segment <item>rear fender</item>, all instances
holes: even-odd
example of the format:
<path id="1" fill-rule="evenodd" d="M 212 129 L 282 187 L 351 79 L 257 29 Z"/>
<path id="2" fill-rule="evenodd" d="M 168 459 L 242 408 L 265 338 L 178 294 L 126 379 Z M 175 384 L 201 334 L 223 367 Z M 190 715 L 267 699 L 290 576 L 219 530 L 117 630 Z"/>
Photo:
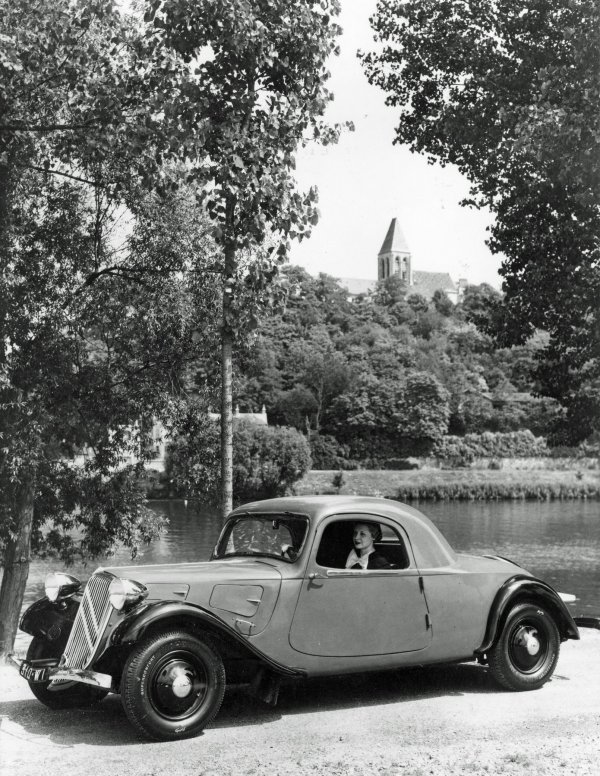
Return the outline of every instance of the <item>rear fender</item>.
<path id="1" fill-rule="evenodd" d="M 249 657 L 259 660 L 277 673 L 289 676 L 301 676 L 304 672 L 283 665 L 273 660 L 259 650 L 239 633 L 206 609 L 183 602 L 171 601 L 146 604 L 138 607 L 122 620 L 112 633 L 110 641 L 111 646 L 118 646 L 137 642 L 155 630 L 176 627 L 181 627 L 197 631 L 202 631 L 216 636 L 235 646 Z"/>
<path id="2" fill-rule="evenodd" d="M 559 631 L 561 640 L 576 639 L 580 638 L 577 626 L 566 606 L 557 593 L 550 585 L 538 579 L 522 575 L 516 575 L 505 582 L 495 596 L 489 615 L 484 639 L 480 647 L 474 653 L 481 656 L 490 649 L 499 636 L 509 611 L 514 605 L 524 602 L 528 602 L 542 606 L 553 616 Z"/>

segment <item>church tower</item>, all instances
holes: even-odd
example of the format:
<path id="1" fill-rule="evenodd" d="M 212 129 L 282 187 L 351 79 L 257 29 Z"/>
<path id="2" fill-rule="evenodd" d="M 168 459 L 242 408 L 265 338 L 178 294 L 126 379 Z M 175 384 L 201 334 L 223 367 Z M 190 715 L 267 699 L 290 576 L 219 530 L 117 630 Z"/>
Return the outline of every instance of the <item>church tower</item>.
<path id="1" fill-rule="evenodd" d="M 400 228 L 397 218 L 392 218 L 390 225 L 383 243 L 378 255 L 378 280 L 385 279 L 397 273 L 409 286 L 413 284 L 411 261 L 411 253 L 405 238 Z"/>

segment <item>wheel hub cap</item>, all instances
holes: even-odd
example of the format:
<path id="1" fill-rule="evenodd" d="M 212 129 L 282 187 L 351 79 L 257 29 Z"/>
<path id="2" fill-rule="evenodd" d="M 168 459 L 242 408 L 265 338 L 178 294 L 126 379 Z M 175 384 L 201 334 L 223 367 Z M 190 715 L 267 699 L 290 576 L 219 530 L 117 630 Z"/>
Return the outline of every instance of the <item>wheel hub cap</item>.
<path id="1" fill-rule="evenodd" d="M 174 650 L 171 654 L 166 654 L 156 667 L 150 680 L 149 693 L 149 699 L 156 712 L 165 719 L 172 720 L 185 720 L 195 713 L 204 701 L 207 693 L 207 677 L 202 664 L 194 655 L 184 650 Z"/>
<path id="2" fill-rule="evenodd" d="M 187 674 L 180 672 L 175 675 L 172 682 L 172 690 L 175 696 L 179 698 L 183 698 L 189 695 L 192 689 L 192 683 L 190 678 Z"/>
<path id="3" fill-rule="evenodd" d="M 526 633 L 524 637 L 524 644 L 527 651 L 530 655 L 537 655 L 540 649 L 540 643 L 536 636 L 530 633 Z"/>
<path id="4" fill-rule="evenodd" d="M 540 650 L 540 642 L 535 631 L 531 629 L 523 627 L 517 632 L 515 640 L 518 645 L 525 648 L 526 651 L 529 655 L 534 656 L 538 654 Z"/>

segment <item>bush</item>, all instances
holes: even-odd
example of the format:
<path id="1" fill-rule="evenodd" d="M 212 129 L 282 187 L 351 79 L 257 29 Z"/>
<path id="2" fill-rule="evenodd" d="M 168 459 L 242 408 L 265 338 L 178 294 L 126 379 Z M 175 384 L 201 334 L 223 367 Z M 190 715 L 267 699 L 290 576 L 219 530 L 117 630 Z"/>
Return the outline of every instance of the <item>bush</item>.
<path id="1" fill-rule="evenodd" d="M 436 457 L 449 462 L 456 461 L 472 461 L 476 458 L 491 458 L 495 459 L 506 458 L 544 457 L 549 455 L 549 450 L 545 438 L 534 436 L 530 430 L 524 430 L 507 433 L 495 432 L 486 432 L 479 434 L 468 434 L 463 437 L 453 436 L 445 436 L 436 445 L 433 453 Z"/>
<path id="2" fill-rule="evenodd" d="M 234 500 L 238 502 L 284 495 L 311 467 L 310 450 L 305 437 L 295 429 L 258 425 L 236 420 L 233 431 L 233 482 Z M 211 503 L 217 503 L 219 498 L 220 472 L 220 426 L 213 421 L 200 422 L 196 419 L 188 428 L 197 432 L 178 436 L 167 448 L 166 476 L 171 482 L 172 493 L 181 497 L 195 497 Z"/>
<path id="3" fill-rule="evenodd" d="M 341 490 L 345 483 L 344 473 L 340 470 L 333 476 L 332 480 L 332 484 L 338 494 L 339 494 Z"/>
<path id="4" fill-rule="evenodd" d="M 332 435 L 311 435 L 310 444 L 310 449 L 313 469 L 318 470 L 347 470 L 357 468 L 357 464 L 349 458 L 349 449 L 344 445 L 340 444 Z"/>
<path id="5" fill-rule="evenodd" d="M 419 464 L 415 461 L 405 458 L 389 458 L 384 460 L 381 468 L 388 470 L 398 471 L 409 470 L 414 470 L 419 468 Z"/>
<path id="6" fill-rule="evenodd" d="M 240 422 L 234 427 L 233 483 L 235 499 L 243 501 L 284 495 L 311 468 L 311 457 L 308 442 L 300 432 L 293 428 L 261 426 Z"/>

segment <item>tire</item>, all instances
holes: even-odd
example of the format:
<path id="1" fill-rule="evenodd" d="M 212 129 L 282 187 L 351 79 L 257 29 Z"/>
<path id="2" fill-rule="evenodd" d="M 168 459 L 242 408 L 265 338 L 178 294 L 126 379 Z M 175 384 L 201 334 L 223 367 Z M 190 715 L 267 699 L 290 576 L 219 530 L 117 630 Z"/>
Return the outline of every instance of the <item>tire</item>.
<path id="1" fill-rule="evenodd" d="M 48 707 L 55 710 L 88 707 L 98 703 L 107 695 L 108 691 L 77 682 L 62 682 L 52 686 L 50 682 L 37 683 L 27 682 L 34 696 L 41 702 Z M 27 655 L 28 660 L 56 658 L 60 656 L 55 645 L 42 639 L 34 637 L 28 648 Z"/>
<path id="2" fill-rule="evenodd" d="M 169 631 L 152 636 L 136 646 L 126 660 L 121 683 L 121 698 L 127 717 L 140 735 L 153 740 L 171 740 L 195 736 L 214 719 L 222 703 L 226 683 L 223 662 L 212 641 L 205 637 L 200 638 L 181 631 Z"/>
<path id="3" fill-rule="evenodd" d="M 553 674 L 559 656 L 560 646 L 560 637 L 557 626 L 551 615 L 541 607 L 534 604 L 522 603 L 510 610 L 500 635 L 488 654 L 489 668 L 494 679 L 504 688 L 515 691 L 520 691 L 537 689 L 547 682 Z"/>

